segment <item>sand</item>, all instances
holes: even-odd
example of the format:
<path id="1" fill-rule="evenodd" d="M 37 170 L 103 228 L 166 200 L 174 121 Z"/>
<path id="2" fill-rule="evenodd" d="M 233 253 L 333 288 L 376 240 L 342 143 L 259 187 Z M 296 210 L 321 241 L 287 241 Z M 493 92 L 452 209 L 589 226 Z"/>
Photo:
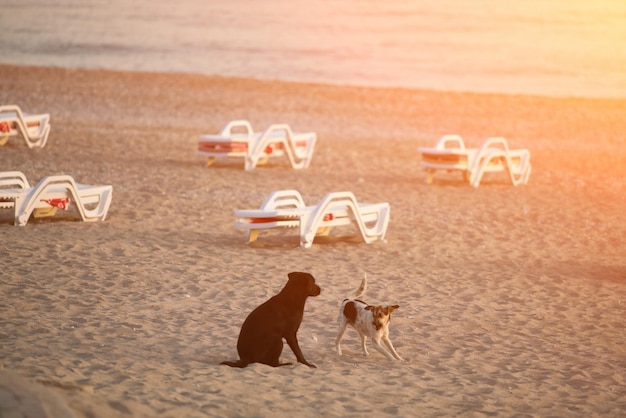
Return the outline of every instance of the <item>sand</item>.
<path id="1" fill-rule="evenodd" d="M 626 100 L 559 98 L 345 87 L 219 77 L 0 66 L 0 104 L 16 103 L 29 112 L 50 112 L 52 128 L 46 148 L 29 150 L 24 143 L 13 139 L 0 149 L 0 171 L 21 170 L 34 182 L 46 175 L 65 173 L 86 184 L 113 184 L 113 202 L 105 223 L 82 223 L 74 210 L 16 227 L 7 211 L 1 212 L 0 339 L 0 413 L 21 408 L 22 416 L 44 416 L 47 403 L 75 417 L 338 416 L 622 416 L 626 410 L 626 243 Z M 314 203 L 329 191 L 351 190 L 361 202 L 390 202 L 391 218 L 386 242 L 362 243 L 351 227 L 339 228 L 309 249 L 301 249 L 295 231 L 265 231 L 254 245 L 246 245 L 245 233 L 234 228 L 234 209 L 257 208 L 271 191 L 288 188 L 299 189 L 306 201 Z M 317 369 L 299 364 L 276 369 L 256 364 L 240 370 L 218 364 L 235 358 L 238 329 L 249 312 L 282 288 L 290 271 L 308 271 L 316 277 L 323 294 L 308 300 L 298 338 L 304 355 Z M 295 131 L 316 131 L 319 139 L 313 162 L 308 170 L 292 170 L 283 159 L 245 173 L 242 161 L 219 161 L 211 168 L 194 152 L 199 134 L 216 133 L 231 119 L 247 119 L 260 130 L 272 123 L 289 123 Z M 533 169 L 528 185 L 513 187 L 503 174 L 490 174 L 477 189 L 462 183 L 459 173 L 440 173 L 429 186 L 419 165 L 418 146 L 430 146 L 447 133 L 459 133 L 474 147 L 488 136 L 505 136 L 511 146 L 531 149 Z M 334 352 L 338 306 L 344 296 L 357 287 L 364 273 L 369 277 L 368 303 L 400 304 L 391 321 L 391 340 L 406 362 L 392 362 L 372 349 L 369 358 L 361 355 L 357 333 L 349 330 L 343 340 L 344 356 Z M 282 361 L 296 360 L 285 344 Z M 27 404 L 41 407 L 24 413 Z"/>

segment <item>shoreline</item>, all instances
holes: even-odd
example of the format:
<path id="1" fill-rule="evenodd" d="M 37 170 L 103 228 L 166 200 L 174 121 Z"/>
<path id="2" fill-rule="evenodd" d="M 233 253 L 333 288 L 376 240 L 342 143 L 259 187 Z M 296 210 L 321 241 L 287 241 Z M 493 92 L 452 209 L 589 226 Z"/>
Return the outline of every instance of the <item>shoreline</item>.
<path id="1" fill-rule="evenodd" d="M 26 68 L 37 69 L 52 69 L 72 71 L 127 73 L 179 76 L 203 77 L 208 78 L 256 81 L 262 83 L 282 83 L 300 85 L 325 86 L 337 88 L 379 90 L 398 90 L 412 92 L 418 92 L 438 94 L 447 94 L 496 96 L 523 97 L 540 99 L 571 100 L 626 101 L 626 96 L 575 95 L 497 91 L 488 91 L 453 89 L 443 89 L 387 85 L 368 85 L 353 83 L 338 83 L 318 81 L 294 80 L 271 78 L 261 78 L 231 75 L 225 75 L 194 72 L 147 70 L 140 69 L 136 70 L 124 69 L 80 67 L 26 64 L 0 63 L 0 67 Z"/>
<path id="2" fill-rule="evenodd" d="M 622 319 L 626 313 L 626 211 L 626 100 L 564 98 L 338 86 L 183 74 L 128 72 L 0 65 L 0 104 L 18 103 L 25 112 L 50 113 L 52 130 L 46 148 L 32 150 L 12 138 L 0 151 L 0 171 L 22 170 L 33 183 L 45 175 L 66 173 L 85 184 L 113 184 L 113 200 L 106 222 L 82 224 L 71 210 L 49 219 L 31 219 L 25 227 L 15 227 L 6 212 L 0 212 L 3 264 L 0 280 L 0 362 L 10 386 L 12 373 L 61 397 L 76 416 L 288 416 L 340 416 L 374 414 L 383 416 L 516 415 L 617 416 L 626 409 L 626 382 L 619 372 L 626 367 Z M 271 191 L 294 188 L 311 204 L 330 191 L 351 190 L 360 202 L 390 202 L 391 218 L 386 241 L 365 245 L 346 228 L 303 251 L 293 230 L 262 232 L 256 245 L 245 245 L 245 234 L 233 227 L 233 209 L 257 208 Z M 218 364 L 236 358 L 237 333 L 246 314 L 282 288 L 289 271 L 308 271 L 314 275 L 323 293 L 307 301 L 299 338 L 303 353 L 318 369 L 298 365 L 274 369 L 256 364 L 239 371 Z M 258 130 L 272 123 L 287 123 L 296 131 L 316 131 L 319 141 L 309 170 L 292 170 L 281 160 L 245 173 L 242 162 L 220 161 L 210 168 L 195 152 L 199 134 L 217 133 L 227 121 L 246 118 Z M 504 136 L 512 147 L 529 148 L 533 169 L 528 186 L 512 187 L 501 174 L 488 177 L 477 190 L 461 182 L 458 173 L 436 175 L 434 184 L 425 184 L 416 147 L 433 145 L 442 134 L 458 133 L 473 147 L 489 136 Z M 390 362 L 370 346 L 370 357 L 361 356 L 357 334 L 346 332 L 343 357 L 333 351 L 338 303 L 359 284 L 364 271 L 368 273 L 367 303 L 398 304 L 390 328 L 392 342 L 406 362 Z M 295 361 L 286 344 L 281 359 Z"/>
<path id="3" fill-rule="evenodd" d="M 588 99 L 611 100 L 626 100 L 626 92 L 623 85 L 611 88 L 581 88 L 585 93 L 577 94 L 565 93 L 562 86 L 558 91 L 551 87 L 544 86 L 549 93 L 536 86 L 526 86 L 526 91 L 522 91 L 518 85 L 516 90 L 506 86 L 486 88 L 480 86 L 480 82 L 475 80 L 472 86 L 473 90 L 459 87 L 430 87 L 422 85 L 400 85 L 381 82 L 370 84 L 365 84 L 354 81 L 337 82 L 333 79 L 297 78 L 278 78 L 267 76 L 244 74 L 230 74 L 206 73 L 201 70 L 166 69 L 162 70 L 154 70 L 143 68 L 133 68 L 74 65 L 56 65 L 49 63 L 41 63 L 36 60 L 29 63 L 24 62 L 16 63 L 10 62 L 0 63 L 0 65 L 22 67 L 56 68 L 60 69 L 94 71 L 124 72 L 199 76 L 210 77 L 218 77 L 238 79 L 246 79 L 269 82 L 282 82 L 300 84 L 326 85 L 330 86 L 350 88 L 391 89 L 426 91 L 438 93 L 453 92 L 463 94 L 482 94 L 486 95 L 497 94 L 512 96 L 525 96 L 562 99 Z"/>

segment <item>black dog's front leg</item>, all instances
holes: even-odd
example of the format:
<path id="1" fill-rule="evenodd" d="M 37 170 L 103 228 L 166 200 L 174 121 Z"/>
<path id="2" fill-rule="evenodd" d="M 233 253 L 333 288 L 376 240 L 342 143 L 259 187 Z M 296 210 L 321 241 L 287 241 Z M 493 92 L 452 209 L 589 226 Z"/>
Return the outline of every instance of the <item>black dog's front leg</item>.
<path id="1" fill-rule="evenodd" d="M 285 338 L 289 346 L 295 355 L 297 359 L 297 361 L 306 365 L 313 368 L 316 368 L 316 366 L 310 363 L 305 359 L 299 346 L 296 333 L 292 333 L 294 334 L 285 336 Z"/>

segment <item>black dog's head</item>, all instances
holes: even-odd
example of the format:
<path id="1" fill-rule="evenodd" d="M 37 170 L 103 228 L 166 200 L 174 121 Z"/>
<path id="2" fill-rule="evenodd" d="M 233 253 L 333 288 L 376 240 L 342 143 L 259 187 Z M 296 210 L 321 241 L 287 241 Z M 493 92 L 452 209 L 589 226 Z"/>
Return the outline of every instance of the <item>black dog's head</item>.
<path id="1" fill-rule="evenodd" d="M 301 289 L 305 292 L 306 296 L 317 296 L 320 294 L 321 290 L 319 286 L 315 284 L 315 278 L 311 274 L 303 272 L 292 272 L 288 274 L 289 281 L 286 286 L 293 286 L 296 288 Z"/>

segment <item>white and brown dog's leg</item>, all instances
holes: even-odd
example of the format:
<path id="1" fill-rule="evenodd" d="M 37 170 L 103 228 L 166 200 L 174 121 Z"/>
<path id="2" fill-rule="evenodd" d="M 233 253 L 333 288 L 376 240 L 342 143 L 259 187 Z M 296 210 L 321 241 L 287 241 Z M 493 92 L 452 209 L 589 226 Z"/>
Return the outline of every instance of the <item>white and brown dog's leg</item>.
<path id="1" fill-rule="evenodd" d="M 339 327 L 338 334 L 336 339 L 335 346 L 336 350 L 339 355 L 342 355 L 342 352 L 340 344 L 342 338 L 346 330 L 348 324 L 346 318 L 342 315 L 344 314 L 340 314 L 339 319 Z"/>
<path id="2" fill-rule="evenodd" d="M 393 346 L 387 334 L 382 337 L 384 343 L 395 358 L 399 360 L 404 361 L 397 352 Z"/>
<path id="3" fill-rule="evenodd" d="M 383 347 L 381 343 L 380 339 L 376 339 L 378 340 L 374 340 L 374 348 L 384 355 L 390 360 L 395 360 L 396 358 L 384 348 Z"/>
<path id="4" fill-rule="evenodd" d="M 366 345 L 367 336 L 359 332 L 359 333 L 361 340 L 361 344 L 364 356 L 369 356 L 370 353 L 368 351 Z"/>

